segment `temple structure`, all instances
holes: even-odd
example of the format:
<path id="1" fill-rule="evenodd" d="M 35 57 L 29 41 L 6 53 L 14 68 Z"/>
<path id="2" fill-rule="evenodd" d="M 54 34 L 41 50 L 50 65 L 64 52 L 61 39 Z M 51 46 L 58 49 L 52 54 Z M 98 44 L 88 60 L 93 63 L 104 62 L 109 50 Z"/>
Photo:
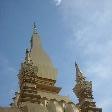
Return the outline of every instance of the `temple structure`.
<path id="1" fill-rule="evenodd" d="M 33 29 L 33 33 L 31 39 L 31 45 L 30 49 L 26 49 L 26 54 L 25 59 L 23 63 L 21 63 L 21 67 L 18 75 L 19 83 L 19 91 L 15 93 L 15 97 L 13 99 L 13 103 L 11 103 L 11 106 L 6 108 L 0 108 L 0 112 L 102 112 L 101 108 L 97 108 L 94 101 L 93 102 L 92 87 L 92 82 L 86 81 L 86 79 L 81 72 L 77 64 L 75 64 L 76 70 L 76 84 L 74 88 L 73 87 L 73 92 L 75 93 L 79 100 L 79 102 L 80 103 L 76 104 L 72 101 L 67 96 L 63 96 L 59 95 L 61 88 L 55 86 L 57 75 L 57 71 L 53 65 L 50 59 L 43 49 L 41 45 L 40 39 L 39 35 L 37 31 L 36 25 L 34 23 Z"/>
<path id="2" fill-rule="evenodd" d="M 76 84 L 74 88 L 73 87 L 73 91 L 76 95 L 78 99 L 79 103 L 77 105 L 81 111 L 82 112 L 102 112 L 102 109 L 101 108 L 97 108 L 95 104 L 92 92 L 92 81 L 87 81 L 83 74 L 80 70 L 78 65 L 76 64 L 78 63 L 75 63 L 76 73 Z"/>

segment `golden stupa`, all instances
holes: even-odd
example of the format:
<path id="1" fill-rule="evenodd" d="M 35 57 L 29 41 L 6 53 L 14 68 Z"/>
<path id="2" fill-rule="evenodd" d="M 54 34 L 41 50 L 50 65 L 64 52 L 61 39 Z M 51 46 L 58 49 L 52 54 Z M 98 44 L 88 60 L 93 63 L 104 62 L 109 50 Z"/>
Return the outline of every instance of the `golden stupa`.
<path id="1" fill-rule="evenodd" d="M 92 82 L 86 81 L 86 78 L 84 77 L 77 64 L 75 64 L 76 68 L 76 85 L 73 89 L 74 94 L 75 93 L 79 100 L 79 102 L 80 103 L 76 104 L 69 99 L 69 97 L 65 96 L 61 96 L 59 93 L 61 89 L 60 87 L 56 87 L 55 85 L 57 76 L 57 71 L 53 65 L 50 59 L 43 49 L 41 45 L 39 34 L 38 34 L 35 23 L 34 24 L 33 29 L 33 33 L 31 39 L 31 47 L 30 49 L 26 49 L 26 56 L 24 61 L 21 65 L 21 67 L 18 75 L 19 83 L 19 87 L 20 87 L 19 91 L 15 93 L 15 97 L 13 99 L 13 103 L 10 104 L 10 107 L 0 107 L 0 112 L 102 112 L 102 110 L 101 108 L 97 108 L 94 101 L 92 100 L 94 99 L 92 93 Z"/>

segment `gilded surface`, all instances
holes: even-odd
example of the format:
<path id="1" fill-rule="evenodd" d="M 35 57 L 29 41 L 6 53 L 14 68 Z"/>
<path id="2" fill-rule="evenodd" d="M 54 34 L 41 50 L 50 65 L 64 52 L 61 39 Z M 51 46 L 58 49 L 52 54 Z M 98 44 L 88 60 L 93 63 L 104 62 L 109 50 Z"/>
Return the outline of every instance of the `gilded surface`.
<path id="1" fill-rule="evenodd" d="M 37 73 L 38 76 L 50 79 L 56 80 L 57 71 L 54 67 L 50 59 L 43 49 L 42 48 L 39 36 L 37 35 L 39 34 L 33 34 L 32 39 L 31 43 L 32 41 L 32 46 L 30 54 L 31 54 L 32 62 L 33 60 L 34 65 L 38 67 L 38 75 Z"/>
<path id="2" fill-rule="evenodd" d="M 101 110 L 100 108 L 96 108 L 95 102 L 93 102 L 92 87 L 92 82 L 90 81 L 86 81 L 86 79 L 80 70 L 77 64 L 76 65 L 76 85 L 73 89 L 73 90 L 78 98 L 79 102 L 76 106 L 68 97 L 59 95 L 58 93 L 59 93 L 61 89 L 60 87 L 56 87 L 55 84 L 56 80 L 57 72 L 52 63 L 50 59 L 44 51 L 41 46 L 40 38 L 38 34 L 36 29 L 36 25 L 34 23 L 33 33 L 31 41 L 31 47 L 30 52 L 27 48 L 26 53 L 25 61 L 21 64 L 21 68 L 18 75 L 19 81 L 20 90 L 17 92 L 16 93 L 14 98 L 13 99 L 13 103 L 11 103 L 11 107 L 3 107 L 5 108 L 0 107 L 0 112 L 101 112 Z"/>

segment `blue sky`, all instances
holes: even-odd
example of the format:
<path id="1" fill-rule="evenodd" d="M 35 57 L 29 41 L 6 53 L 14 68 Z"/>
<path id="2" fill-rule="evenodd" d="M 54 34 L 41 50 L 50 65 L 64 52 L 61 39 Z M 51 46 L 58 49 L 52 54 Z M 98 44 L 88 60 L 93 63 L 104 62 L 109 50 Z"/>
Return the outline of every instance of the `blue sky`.
<path id="1" fill-rule="evenodd" d="M 24 59 L 25 49 L 30 46 L 29 42 L 31 37 L 32 31 L 32 25 L 35 20 L 41 39 L 43 47 L 52 60 L 54 64 L 58 71 L 57 85 L 63 88 L 61 94 L 68 96 L 75 102 L 77 102 L 76 96 L 72 93 L 72 89 L 75 84 L 75 71 L 74 64 L 75 60 L 80 64 L 80 68 L 85 74 L 88 80 L 92 80 L 93 84 L 93 92 L 94 96 L 97 106 L 102 107 L 104 112 L 108 112 L 111 111 L 112 103 L 112 98 L 111 100 L 112 92 L 112 50 L 111 52 L 112 46 L 112 35 L 111 31 L 112 27 L 112 1 L 110 0 L 59 0 L 18 0 L 20 1 L 14 0 L 0 0 L 0 78 L 0 105 L 5 106 L 9 105 L 14 94 L 18 87 L 18 82 L 17 75 L 20 68 L 20 64 Z"/>

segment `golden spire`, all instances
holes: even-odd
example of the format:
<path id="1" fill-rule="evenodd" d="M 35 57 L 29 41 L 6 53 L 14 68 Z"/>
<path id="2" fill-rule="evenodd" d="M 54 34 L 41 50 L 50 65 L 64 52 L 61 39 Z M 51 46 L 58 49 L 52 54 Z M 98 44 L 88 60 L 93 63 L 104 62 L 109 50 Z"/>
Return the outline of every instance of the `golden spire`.
<path id="1" fill-rule="evenodd" d="M 92 82 L 91 81 L 87 81 L 85 78 L 87 77 L 84 77 L 83 73 L 81 72 L 79 67 L 77 63 L 75 61 L 76 75 L 76 84 L 74 88 L 73 87 L 73 91 L 76 95 L 79 101 L 79 103 L 77 104 L 81 110 L 81 112 L 86 112 L 87 111 L 88 112 L 90 110 L 92 112 L 97 112 L 95 111 L 100 112 L 101 112 L 101 109 L 96 107 L 94 100 L 93 102 L 94 97 L 93 99 L 92 88 Z"/>
<path id="2" fill-rule="evenodd" d="M 51 60 L 42 47 L 40 38 L 38 32 L 37 34 L 37 30 L 35 22 L 34 21 L 33 28 L 33 32 L 31 40 L 31 45 L 30 54 L 33 64 L 38 67 L 38 74 L 37 74 L 39 77 L 51 79 L 56 80 L 57 72 L 57 71 L 53 65 Z"/>
<path id="3" fill-rule="evenodd" d="M 27 48 L 26 50 L 26 54 L 25 61 L 28 63 L 32 63 L 32 62 L 29 50 Z"/>
<path id="4" fill-rule="evenodd" d="M 33 24 L 33 34 L 37 34 L 37 29 L 35 21 Z"/>
<path id="5" fill-rule="evenodd" d="M 85 81 L 85 77 L 84 77 L 82 72 L 81 72 L 79 67 L 77 63 L 75 61 L 76 74 L 76 82 L 79 83 L 77 82 L 81 82 Z"/>
<path id="6" fill-rule="evenodd" d="M 35 37 L 38 38 L 40 37 L 39 36 L 37 30 L 36 23 L 34 21 L 32 29 L 33 34 L 32 35 L 30 43 L 31 41 L 31 50 L 34 45 L 34 41 L 33 41 Z M 41 41 L 39 39 L 37 40 Z M 39 41 L 39 43 L 40 43 L 40 42 Z"/>

